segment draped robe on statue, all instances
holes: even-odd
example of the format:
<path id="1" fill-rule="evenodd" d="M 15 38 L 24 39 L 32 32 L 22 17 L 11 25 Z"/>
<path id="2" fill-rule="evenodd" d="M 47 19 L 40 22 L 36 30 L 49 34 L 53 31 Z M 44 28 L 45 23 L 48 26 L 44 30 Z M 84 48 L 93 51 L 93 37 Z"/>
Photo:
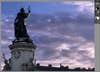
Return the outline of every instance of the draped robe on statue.
<path id="1" fill-rule="evenodd" d="M 27 33 L 26 27 L 24 23 L 25 18 L 27 18 L 29 14 L 30 13 L 19 12 L 17 15 L 16 19 L 15 20 L 14 27 L 15 31 L 15 35 L 16 39 L 23 38 L 29 38 L 28 34 Z"/>

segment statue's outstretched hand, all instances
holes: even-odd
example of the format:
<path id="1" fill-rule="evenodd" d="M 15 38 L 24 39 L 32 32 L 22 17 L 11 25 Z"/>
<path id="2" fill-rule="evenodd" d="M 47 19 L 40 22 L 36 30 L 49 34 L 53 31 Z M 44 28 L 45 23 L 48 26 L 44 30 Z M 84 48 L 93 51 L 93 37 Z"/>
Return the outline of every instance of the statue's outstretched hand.
<path id="1" fill-rule="evenodd" d="M 28 12 L 30 13 L 32 11 L 29 10 Z"/>

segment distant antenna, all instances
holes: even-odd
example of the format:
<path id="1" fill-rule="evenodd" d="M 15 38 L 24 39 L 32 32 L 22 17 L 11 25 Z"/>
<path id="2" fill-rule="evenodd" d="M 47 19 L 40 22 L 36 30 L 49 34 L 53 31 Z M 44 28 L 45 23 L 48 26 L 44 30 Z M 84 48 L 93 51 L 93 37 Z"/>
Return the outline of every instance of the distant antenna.
<path id="1" fill-rule="evenodd" d="M 34 65 L 36 65 L 36 59 L 34 59 L 33 63 L 34 61 Z"/>

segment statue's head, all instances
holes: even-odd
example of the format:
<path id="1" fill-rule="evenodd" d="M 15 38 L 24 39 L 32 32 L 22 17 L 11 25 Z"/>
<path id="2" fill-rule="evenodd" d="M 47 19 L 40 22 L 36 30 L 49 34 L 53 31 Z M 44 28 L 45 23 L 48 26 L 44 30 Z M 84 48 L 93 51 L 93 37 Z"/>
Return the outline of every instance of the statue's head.
<path id="1" fill-rule="evenodd" d="M 21 7 L 20 12 L 24 12 L 24 8 L 22 8 Z"/>

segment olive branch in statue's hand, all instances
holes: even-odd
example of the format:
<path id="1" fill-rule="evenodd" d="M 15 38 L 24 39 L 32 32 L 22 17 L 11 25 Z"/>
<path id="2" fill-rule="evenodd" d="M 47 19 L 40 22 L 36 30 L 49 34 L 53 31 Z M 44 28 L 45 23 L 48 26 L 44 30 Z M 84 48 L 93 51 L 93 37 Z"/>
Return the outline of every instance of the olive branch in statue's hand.
<path id="1" fill-rule="evenodd" d="M 30 13 L 31 12 L 30 9 L 30 5 L 28 8 L 28 12 Z"/>

